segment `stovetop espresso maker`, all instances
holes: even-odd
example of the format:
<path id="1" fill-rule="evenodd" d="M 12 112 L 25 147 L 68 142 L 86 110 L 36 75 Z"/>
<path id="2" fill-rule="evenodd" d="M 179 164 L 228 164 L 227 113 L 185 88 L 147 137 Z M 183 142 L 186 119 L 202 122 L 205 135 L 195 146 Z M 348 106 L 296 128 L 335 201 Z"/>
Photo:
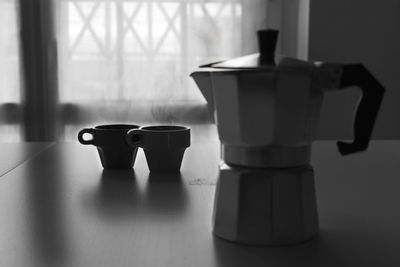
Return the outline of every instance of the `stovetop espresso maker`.
<path id="1" fill-rule="evenodd" d="M 362 91 L 362 97 L 355 114 L 354 123 L 354 140 L 350 142 L 337 142 L 339 152 L 344 155 L 366 150 L 384 94 L 384 88 L 362 64 L 350 64 L 310 62 L 288 57 L 276 57 L 275 52 L 278 30 L 269 29 L 258 31 L 259 53 L 220 62 L 203 65 L 191 75 L 208 103 L 209 110 L 214 115 L 221 144 L 221 162 L 214 203 L 213 226 L 214 235 L 235 242 L 256 245 L 284 245 L 302 242 L 312 238 L 318 233 L 318 221 L 313 170 L 310 164 L 311 145 L 316 135 L 318 123 L 324 92 L 358 86 Z"/>

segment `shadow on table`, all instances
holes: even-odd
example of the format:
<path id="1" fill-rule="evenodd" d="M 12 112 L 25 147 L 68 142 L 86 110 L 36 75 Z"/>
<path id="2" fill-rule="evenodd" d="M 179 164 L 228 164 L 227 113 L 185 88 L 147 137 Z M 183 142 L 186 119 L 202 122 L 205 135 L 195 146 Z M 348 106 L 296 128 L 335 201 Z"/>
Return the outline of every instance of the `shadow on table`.
<path id="1" fill-rule="evenodd" d="M 165 173 L 153 173 L 149 173 L 147 185 L 145 189 L 143 197 L 145 200 L 146 212 L 154 216 L 158 219 L 172 218 L 184 215 L 187 210 L 188 204 L 188 196 L 183 181 L 181 173 L 177 172 Z"/>
<path id="2" fill-rule="evenodd" d="M 57 153 L 52 155 L 46 154 L 42 155 L 43 162 L 48 163 L 51 159 L 53 164 L 44 168 L 37 168 L 41 165 L 35 165 L 27 164 L 25 168 L 26 176 L 26 189 L 25 194 L 29 217 L 27 219 L 30 227 L 29 234 L 31 238 L 32 244 L 30 245 L 33 249 L 35 260 L 31 261 L 31 266 L 62 266 L 68 258 L 71 251 L 68 234 L 69 230 L 66 223 L 66 204 L 64 188 L 65 184 L 64 177 L 59 174 L 64 172 L 61 156 Z M 27 257 L 27 255 L 21 255 L 21 257 Z"/>
<path id="3" fill-rule="evenodd" d="M 89 207 L 97 213 L 101 219 L 107 219 L 115 221 L 122 220 L 127 220 L 136 215 L 140 204 L 140 199 L 138 187 L 134 170 L 103 170 L 98 187 L 92 194 L 89 200 Z"/>
<path id="4" fill-rule="evenodd" d="M 400 266 L 400 258 L 396 252 L 399 243 L 397 239 L 388 235 L 384 237 L 373 233 L 360 231 L 356 233 L 347 231 L 344 229 L 335 229 L 323 230 L 322 228 L 318 237 L 310 241 L 297 245 L 282 247 L 273 247 L 251 246 L 240 245 L 226 241 L 214 236 L 214 248 L 218 265 L 222 267 L 227 266 L 231 267 L 238 266 L 302 266 L 308 267 L 315 266 L 333 267 L 344 266 Z M 385 245 L 385 249 L 382 249 L 382 242 L 393 244 L 391 246 Z M 370 238 L 365 239 L 366 235 L 370 235 Z M 364 242 L 367 240 L 371 242 Z"/>
<path id="5" fill-rule="evenodd" d="M 170 219 L 184 214 L 187 206 L 187 193 L 185 190 L 181 175 L 180 173 L 149 173 L 148 180 L 144 192 L 140 192 L 134 169 L 130 170 L 103 170 L 98 187 L 85 198 L 85 206 L 96 213 L 101 219 L 107 219 L 115 222 L 129 220 L 133 218 L 158 219 Z"/>

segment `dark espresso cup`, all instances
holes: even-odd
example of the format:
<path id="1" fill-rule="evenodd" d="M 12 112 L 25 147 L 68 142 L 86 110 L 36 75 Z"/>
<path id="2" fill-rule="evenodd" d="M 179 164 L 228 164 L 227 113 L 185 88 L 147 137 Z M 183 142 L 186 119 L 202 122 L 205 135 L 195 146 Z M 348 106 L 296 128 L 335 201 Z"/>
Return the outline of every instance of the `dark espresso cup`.
<path id="1" fill-rule="evenodd" d="M 142 127 L 139 129 L 130 130 L 126 136 L 126 140 L 129 145 L 133 147 L 139 147 L 143 148 L 149 169 L 152 172 L 179 172 L 184 154 L 186 148 L 190 146 L 190 128 L 182 126 L 168 125 L 162 125 L 158 126 L 152 126 Z"/>
<path id="2" fill-rule="evenodd" d="M 131 146 L 126 143 L 126 135 L 130 129 L 137 129 L 141 126 L 136 125 L 122 124 L 111 124 L 109 125 L 100 125 L 93 128 L 83 128 L 78 134 L 78 139 L 81 144 L 88 145 L 92 145 L 96 146 L 104 169 L 129 169 L 133 168 L 137 152 L 137 147 Z M 84 134 L 89 134 L 93 137 L 90 139 L 84 139 Z"/>

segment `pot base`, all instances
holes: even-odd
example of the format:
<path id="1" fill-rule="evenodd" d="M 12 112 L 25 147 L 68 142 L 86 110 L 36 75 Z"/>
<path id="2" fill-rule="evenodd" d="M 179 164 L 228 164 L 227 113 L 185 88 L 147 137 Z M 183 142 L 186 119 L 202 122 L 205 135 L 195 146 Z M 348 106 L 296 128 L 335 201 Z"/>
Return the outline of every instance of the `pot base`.
<path id="1" fill-rule="evenodd" d="M 251 245 L 281 246 L 302 243 L 315 237 L 318 233 L 318 220 L 315 191 L 313 170 L 310 165 L 293 168 L 271 169 L 241 168 L 233 167 L 223 164 L 220 168 L 214 203 L 213 224 L 213 233 L 220 238 L 234 242 Z"/>

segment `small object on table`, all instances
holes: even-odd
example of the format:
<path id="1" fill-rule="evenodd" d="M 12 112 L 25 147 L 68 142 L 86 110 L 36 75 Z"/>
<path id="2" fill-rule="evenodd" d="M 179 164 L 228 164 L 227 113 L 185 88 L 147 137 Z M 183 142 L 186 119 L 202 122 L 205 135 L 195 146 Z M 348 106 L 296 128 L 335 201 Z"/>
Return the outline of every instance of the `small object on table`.
<path id="1" fill-rule="evenodd" d="M 108 125 L 100 125 L 93 128 L 84 128 L 79 132 L 78 137 L 79 142 L 84 145 L 92 145 L 96 146 L 104 169 L 129 169 L 133 168 L 137 152 L 137 147 L 133 147 L 128 145 L 125 140 L 126 133 L 130 130 L 139 128 L 141 126 L 126 124 L 110 124 Z M 88 134 L 92 135 L 92 139 L 84 139 L 84 134 Z"/>
<path id="2" fill-rule="evenodd" d="M 126 136 L 126 140 L 129 145 L 133 147 L 139 147 L 143 148 L 149 169 L 152 172 L 179 172 L 186 148 L 190 146 L 190 128 L 185 126 L 169 125 L 159 125 L 157 126 L 152 126 L 142 127 L 139 129 L 130 130 Z"/>

